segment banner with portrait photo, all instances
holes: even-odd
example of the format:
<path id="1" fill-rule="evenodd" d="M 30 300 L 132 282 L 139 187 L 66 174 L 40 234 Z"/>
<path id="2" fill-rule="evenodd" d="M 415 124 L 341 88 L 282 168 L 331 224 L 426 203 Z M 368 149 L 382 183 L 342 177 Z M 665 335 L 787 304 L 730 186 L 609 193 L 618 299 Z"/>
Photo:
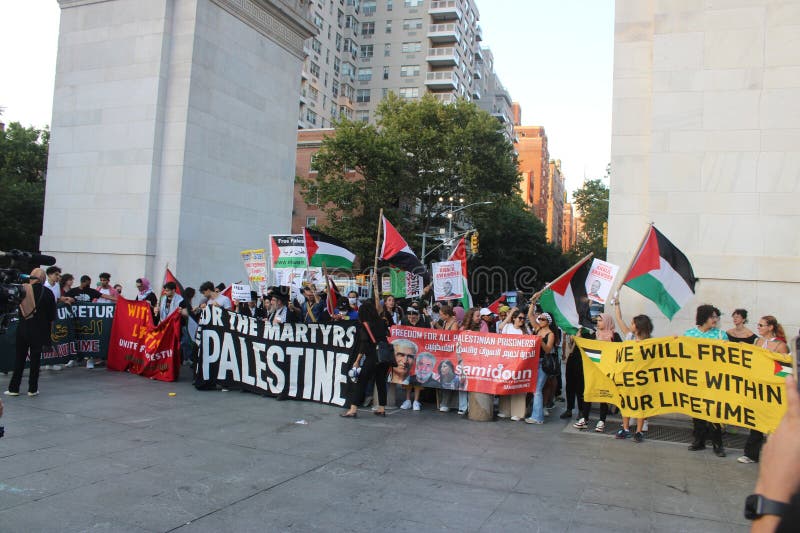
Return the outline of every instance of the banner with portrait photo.
<path id="1" fill-rule="evenodd" d="M 767 433 L 774 431 L 786 410 L 785 376 L 792 372 L 791 358 L 747 344 L 688 337 L 671 337 L 614 343 L 576 338 L 576 342 L 582 351 L 586 401 L 616 404 L 624 416 L 647 417 L 670 413 L 680 413 L 712 422 L 739 426 Z"/>
<path id="2" fill-rule="evenodd" d="M 463 295 L 463 274 L 461 265 L 461 261 L 448 261 L 444 262 L 432 263 L 432 269 L 434 294 L 435 300 L 460 300 Z"/>
<path id="3" fill-rule="evenodd" d="M 536 387 L 540 341 L 538 336 L 507 335 L 466 331 L 448 331 L 406 326 L 392 326 L 390 340 L 394 347 L 397 366 L 391 370 L 387 381 L 400 384 L 476 392 L 500 395 L 534 392 Z"/>
<path id="4" fill-rule="evenodd" d="M 347 361 L 355 357 L 356 343 L 356 324 L 350 321 L 334 324 L 288 324 L 272 325 L 248 316 L 229 312 L 218 307 L 207 307 L 201 315 L 198 335 L 199 347 L 198 353 L 199 361 L 195 382 L 198 389 L 214 389 L 218 385 L 228 389 L 241 389 L 272 396 L 282 395 L 292 399 L 307 400 L 340 406 L 344 405 L 347 388 Z"/>

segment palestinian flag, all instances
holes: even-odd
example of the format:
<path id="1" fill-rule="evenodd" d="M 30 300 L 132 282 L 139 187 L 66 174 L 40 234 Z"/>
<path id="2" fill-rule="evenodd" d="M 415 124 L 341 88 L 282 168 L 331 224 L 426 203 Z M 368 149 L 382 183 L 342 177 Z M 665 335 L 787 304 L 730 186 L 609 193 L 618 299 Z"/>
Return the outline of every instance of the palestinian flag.
<path id="1" fill-rule="evenodd" d="M 789 375 L 793 374 L 793 371 L 791 363 L 782 363 L 774 360 L 774 375 L 778 377 L 785 377 Z"/>
<path id="2" fill-rule="evenodd" d="M 688 258 L 652 225 L 645 240 L 623 282 L 627 286 L 654 302 L 664 315 L 671 319 L 693 295 L 696 279 Z"/>
<path id="3" fill-rule="evenodd" d="M 318 267 L 323 266 L 330 268 L 352 269 L 355 256 L 341 241 L 335 238 L 317 231 L 312 230 L 308 228 L 304 228 L 304 235 L 306 251 L 308 259 L 308 265 Z"/>
<path id="4" fill-rule="evenodd" d="M 587 357 L 595 363 L 600 363 L 601 359 L 602 351 L 593 349 L 586 348 L 582 348 Z"/>
<path id="5" fill-rule="evenodd" d="M 496 315 L 499 313 L 499 309 L 502 304 L 505 303 L 506 299 L 507 298 L 505 294 L 503 294 L 496 300 L 489 305 L 488 308 L 492 313 Z"/>
<path id="6" fill-rule="evenodd" d="M 166 268 L 164 278 L 162 284 L 162 296 L 164 292 L 163 286 L 168 282 L 174 282 L 176 285 L 176 294 L 182 295 L 184 288 L 182 285 L 169 269 L 170 268 Z"/>
<path id="7" fill-rule="evenodd" d="M 561 276 L 544 291 L 539 301 L 543 310 L 551 315 L 555 324 L 568 334 L 574 335 L 582 327 L 594 330 L 595 326 L 590 317 L 589 308 L 589 301 L 586 293 L 585 282 L 589 272 L 591 253 Z"/>
<path id="8" fill-rule="evenodd" d="M 388 220 L 384 216 L 382 220 L 383 226 L 383 241 L 381 249 L 380 259 L 388 262 L 392 265 L 405 271 L 423 275 L 425 278 L 425 268 L 404 239 Z"/>
<path id="9" fill-rule="evenodd" d="M 469 310 L 473 305 L 473 301 L 469 291 L 468 280 L 467 259 L 465 237 L 462 237 L 449 257 L 448 261 L 461 261 L 463 295 L 461 299 L 462 306 L 465 310 Z"/>

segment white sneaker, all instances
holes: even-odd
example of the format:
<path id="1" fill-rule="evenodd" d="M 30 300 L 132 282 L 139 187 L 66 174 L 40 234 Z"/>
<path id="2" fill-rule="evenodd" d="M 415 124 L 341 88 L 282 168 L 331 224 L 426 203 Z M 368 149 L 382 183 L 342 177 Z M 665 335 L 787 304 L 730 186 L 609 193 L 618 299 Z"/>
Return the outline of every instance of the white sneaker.
<path id="1" fill-rule="evenodd" d="M 497 415 L 497 417 L 503 419 L 508 418 L 508 415 L 506 413 L 498 412 Z"/>
<path id="2" fill-rule="evenodd" d="M 29 392 L 26 394 L 30 397 L 37 396 L 39 395 L 39 392 L 37 391 L 35 392 Z"/>
<path id="3" fill-rule="evenodd" d="M 462 416 L 466 414 L 466 411 L 464 410 L 459 410 L 458 413 L 458 415 L 462 415 Z"/>
<path id="4" fill-rule="evenodd" d="M 440 406 L 439 411 L 442 412 L 449 412 L 449 407 L 442 405 L 444 406 Z"/>
<path id="5" fill-rule="evenodd" d="M 595 429 L 596 432 L 600 432 L 600 433 L 604 432 L 605 428 L 605 422 L 601 420 L 597 422 Z"/>
<path id="6" fill-rule="evenodd" d="M 416 401 L 414 401 L 413 404 L 413 410 L 415 411 L 419 411 L 421 410 L 421 406 L 420 402 Z"/>
<path id="7" fill-rule="evenodd" d="M 75 360 L 71 360 L 64 366 L 67 368 L 72 368 L 76 366 Z"/>
<path id="8" fill-rule="evenodd" d="M 93 369 L 95 366 L 94 361 L 92 358 L 88 358 L 90 359 L 87 359 L 86 368 L 89 369 Z"/>
<path id="9" fill-rule="evenodd" d="M 648 430 L 648 420 L 645 420 L 643 424 L 642 431 L 643 432 L 647 432 Z"/>
<path id="10" fill-rule="evenodd" d="M 585 418 L 580 418 L 578 421 L 573 424 L 573 428 L 574 427 L 578 429 L 586 429 L 588 426 L 587 422 Z"/>
<path id="11" fill-rule="evenodd" d="M 740 463 L 747 464 L 752 464 L 757 462 L 745 455 L 740 457 L 736 460 Z"/>
<path id="12" fill-rule="evenodd" d="M 62 369 L 62 365 L 55 364 L 57 365 L 51 365 L 51 370 L 56 371 L 61 371 Z"/>
<path id="13" fill-rule="evenodd" d="M 543 421 L 539 421 L 534 419 L 535 418 L 526 418 L 524 421 L 525 423 L 530 424 L 534 424 L 539 425 L 543 424 Z"/>
<path id="14" fill-rule="evenodd" d="M 520 417 L 516 416 L 511 416 L 510 419 L 512 421 L 519 421 L 520 419 Z"/>
<path id="15" fill-rule="evenodd" d="M 411 400 L 406 399 L 402 404 L 401 403 L 400 409 L 407 410 L 411 408 L 412 406 Z"/>
<path id="16" fill-rule="evenodd" d="M 4 395 L 11 396 L 19 396 L 19 394 L 18 392 L 14 392 L 7 390 L 4 393 Z"/>

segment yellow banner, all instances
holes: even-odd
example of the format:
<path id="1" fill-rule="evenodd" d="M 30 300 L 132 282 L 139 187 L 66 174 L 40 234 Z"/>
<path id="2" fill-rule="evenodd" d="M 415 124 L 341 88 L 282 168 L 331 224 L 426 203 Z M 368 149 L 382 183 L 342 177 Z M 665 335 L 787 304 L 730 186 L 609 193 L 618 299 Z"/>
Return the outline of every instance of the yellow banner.
<path id="1" fill-rule="evenodd" d="M 616 343 L 575 338 L 582 351 L 586 401 L 603 402 L 617 405 L 624 416 L 647 417 L 669 413 L 680 413 L 705 420 L 755 429 L 767 433 L 774 431 L 786 410 L 785 376 L 792 372 L 791 358 L 750 345 L 698 338 L 671 337 Z"/>

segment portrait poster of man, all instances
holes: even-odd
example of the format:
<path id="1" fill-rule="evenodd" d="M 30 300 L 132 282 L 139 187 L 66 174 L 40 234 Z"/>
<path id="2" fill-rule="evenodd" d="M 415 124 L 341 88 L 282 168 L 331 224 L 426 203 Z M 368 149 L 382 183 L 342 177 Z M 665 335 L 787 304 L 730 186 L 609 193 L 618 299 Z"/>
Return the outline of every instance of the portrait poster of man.
<path id="1" fill-rule="evenodd" d="M 461 299 L 463 295 L 462 270 L 460 261 L 447 261 L 432 264 L 434 295 L 437 300 L 450 300 Z"/>
<path id="2" fill-rule="evenodd" d="M 586 286 L 587 297 L 591 300 L 603 304 L 606 302 L 614 280 L 619 270 L 619 266 L 595 258 L 592 263 L 590 271 L 586 279 Z"/>

